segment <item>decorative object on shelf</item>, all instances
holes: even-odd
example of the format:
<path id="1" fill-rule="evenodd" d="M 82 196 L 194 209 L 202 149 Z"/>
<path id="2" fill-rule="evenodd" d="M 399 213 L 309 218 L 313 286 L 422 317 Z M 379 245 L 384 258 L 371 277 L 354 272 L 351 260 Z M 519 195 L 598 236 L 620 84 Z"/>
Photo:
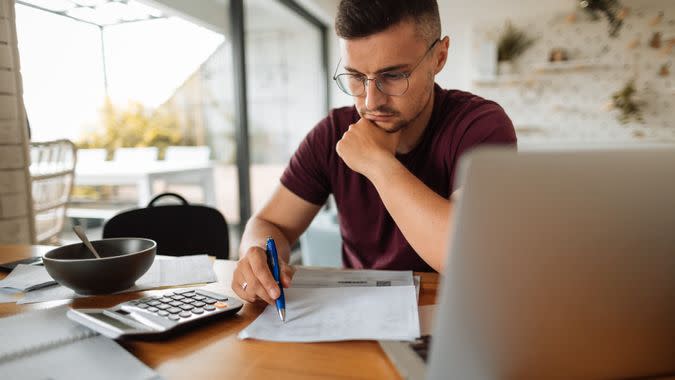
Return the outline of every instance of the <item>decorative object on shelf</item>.
<path id="1" fill-rule="evenodd" d="M 649 46 L 655 49 L 657 49 L 661 48 L 662 42 L 661 33 L 659 32 L 654 32 L 649 42 Z"/>
<path id="2" fill-rule="evenodd" d="M 666 56 L 670 55 L 675 47 L 675 38 L 674 38 L 664 41 L 662 51 L 662 55 Z"/>
<path id="3" fill-rule="evenodd" d="M 513 62 L 529 48 L 533 45 L 536 39 L 530 37 L 523 31 L 517 28 L 509 21 L 507 21 L 504 29 L 499 38 L 497 46 L 499 67 L 499 74 L 509 74 L 514 73 Z"/>
<path id="4" fill-rule="evenodd" d="M 477 63 L 475 66 L 478 78 L 487 79 L 494 79 L 497 74 L 497 44 L 493 41 L 490 40 L 481 42 L 478 48 Z"/>
<path id="5" fill-rule="evenodd" d="M 637 91 L 635 87 L 635 80 L 632 79 L 627 82 L 623 88 L 613 94 L 612 97 L 611 108 L 618 109 L 621 113 L 616 117 L 622 124 L 626 124 L 633 120 L 641 123 L 645 122 L 642 115 L 642 109 L 645 103 L 637 98 Z"/>
<path id="6" fill-rule="evenodd" d="M 657 16 L 650 20 L 649 25 L 653 27 L 659 25 L 663 20 L 664 16 L 664 12 L 662 11 L 660 11 Z"/>
<path id="7" fill-rule="evenodd" d="M 628 10 L 622 11 L 626 8 L 623 8 L 618 0 L 579 0 L 579 6 L 590 15 L 593 20 L 597 20 L 600 18 L 599 13 L 605 15 L 609 23 L 609 33 L 610 37 L 617 37 L 623 24 L 623 17 L 627 17 Z"/>
<path id="8" fill-rule="evenodd" d="M 554 48 L 550 51 L 549 56 L 549 62 L 557 62 L 568 61 L 568 54 L 565 48 Z"/>
<path id="9" fill-rule="evenodd" d="M 659 70 L 659 76 L 664 77 L 666 77 L 670 75 L 670 62 L 669 62 L 662 64 Z"/>
<path id="10" fill-rule="evenodd" d="M 640 37 L 635 37 L 634 39 L 630 40 L 628 44 L 627 45 L 627 49 L 633 50 L 639 47 L 640 45 Z"/>
<path id="11" fill-rule="evenodd" d="M 624 7 L 617 12 L 617 18 L 620 20 L 625 20 L 630 14 L 630 8 Z"/>
<path id="12" fill-rule="evenodd" d="M 572 24 L 576 23 L 577 19 L 577 14 L 576 12 L 572 12 L 565 17 L 565 22 L 568 24 Z"/>

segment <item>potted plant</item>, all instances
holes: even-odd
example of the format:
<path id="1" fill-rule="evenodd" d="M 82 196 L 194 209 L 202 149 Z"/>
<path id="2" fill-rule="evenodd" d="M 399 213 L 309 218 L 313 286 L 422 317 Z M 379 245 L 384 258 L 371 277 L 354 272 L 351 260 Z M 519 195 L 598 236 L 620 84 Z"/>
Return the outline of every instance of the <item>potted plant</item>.
<path id="1" fill-rule="evenodd" d="M 617 118 L 622 124 L 626 124 L 632 121 L 635 121 L 642 124 L 644 121 L 642 112 L 645 102 L 637 98 L 637 90 L 635 84 L 635 80 L 631 79 L 625 84 L 623 88 L 612 94 L 612 100 L 609 107 L 616 109 L 620 112 L 617 116 Z"/>
<path id="2" fill-rule="evenodd" d="M 517 28 L 509 21 L 507 21 L 504 29 L 499 38 L 497 49 L 498 51 L 498 71 L 500 75 L 511 74 L 515 71 L 514 64 L 515 60 L 534 44 L 535 39 L 530 37 L 523 31 Z"/>

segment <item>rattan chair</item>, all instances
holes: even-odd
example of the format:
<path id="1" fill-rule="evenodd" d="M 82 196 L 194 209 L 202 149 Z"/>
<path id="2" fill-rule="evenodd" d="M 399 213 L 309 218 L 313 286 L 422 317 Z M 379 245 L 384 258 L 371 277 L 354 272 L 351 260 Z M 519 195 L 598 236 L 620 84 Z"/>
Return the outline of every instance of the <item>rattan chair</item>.
<path id="1" fill-rule="evenodd" d="M 75 146 L 71 141 L 64 139 L 44 142 L 31 142 L 30 146 L 31 160 L 30 168 L 32 188 L 33 207 L 35 215 L 35 241 L 40 244 L 58 243 L 58 236 L 63 228 L 66 216 L 66 209 L 73 185 L 75 167 L 77 159 Z"/>

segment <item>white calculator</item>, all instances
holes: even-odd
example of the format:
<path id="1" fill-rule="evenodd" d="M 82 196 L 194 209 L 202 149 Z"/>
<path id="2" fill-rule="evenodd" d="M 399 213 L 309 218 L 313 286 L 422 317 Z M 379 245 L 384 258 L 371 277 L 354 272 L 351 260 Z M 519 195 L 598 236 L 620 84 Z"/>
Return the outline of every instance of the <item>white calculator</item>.
<path id="1" fill-rule="evenodd" d="M 145 297 L 124 302 L 108 309 L 71 309 L 66 313 L 69 318 L 98 332 L 103 335 L 113 339 L 144 336 L 151 337 L 160 337 L 187 325 L 195 324 L 219 316 L 233 315 L 241 309 L 244 303 L 235 298 L 197 288 L 172 290 L 158 296 Z"/>

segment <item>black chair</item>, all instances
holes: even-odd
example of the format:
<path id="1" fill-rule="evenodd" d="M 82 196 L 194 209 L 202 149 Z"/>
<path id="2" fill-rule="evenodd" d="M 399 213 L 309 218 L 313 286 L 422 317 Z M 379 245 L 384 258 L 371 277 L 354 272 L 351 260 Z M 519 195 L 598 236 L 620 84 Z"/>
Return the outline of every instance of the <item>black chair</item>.
<path id="1" fill-rule="evenodd" d="M 157 241 L 157 254 L 173 256 L 180 256 L 200 254 L 206 254 L 214 256 L 219 259 L 229 259 L 229 243 L 228 226 L 224 217 L 219 211 L 211 207 L 200 205 L 191 205 L 180 195 L 173 193 L 163 193 L 156 196 L 151 200 L 146 208 L 139 208 L 125 211 L 114 216 L 103 226 L 103 238 L 128 237 L 139 237 L 151 239 Z M 176 205 L 154 205 L 158 200 L 167 197 L 174 197 L 179 199 L 182 204 Z"/>

